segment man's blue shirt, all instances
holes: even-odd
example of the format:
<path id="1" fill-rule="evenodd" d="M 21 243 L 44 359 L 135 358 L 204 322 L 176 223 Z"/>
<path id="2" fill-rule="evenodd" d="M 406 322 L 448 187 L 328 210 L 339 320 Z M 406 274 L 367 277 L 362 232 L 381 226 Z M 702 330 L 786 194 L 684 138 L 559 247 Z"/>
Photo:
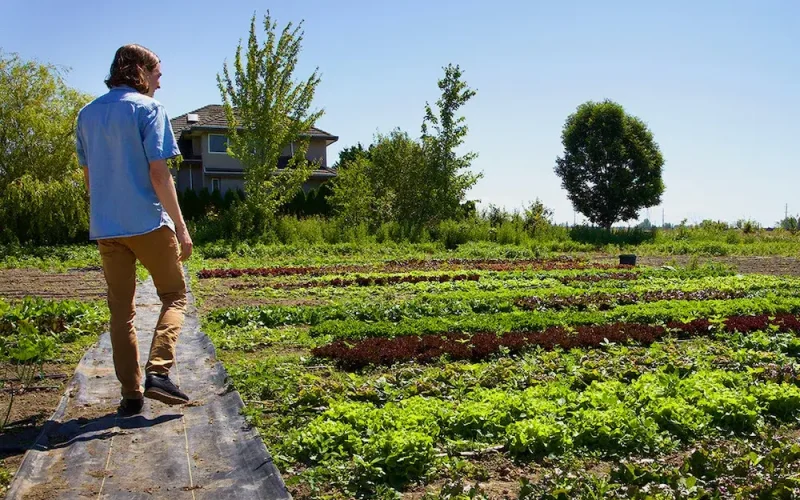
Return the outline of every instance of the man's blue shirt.
<path id="1" fill-rule="evenodd" d="M 180 154 L 166 111 L 158 101 L 127 86 L 113 87 L 109 92 L 86 105 L 78 114 L 76 146 L 79 163 L 88 167 L 90 200 L 90 236 L 92 240 L 140 235 L 153 231 L 165 225 L 174 230 L 174 223 L 162 206 L 153 187 L 149 173 L 149 162 L 170 158 Z"/>

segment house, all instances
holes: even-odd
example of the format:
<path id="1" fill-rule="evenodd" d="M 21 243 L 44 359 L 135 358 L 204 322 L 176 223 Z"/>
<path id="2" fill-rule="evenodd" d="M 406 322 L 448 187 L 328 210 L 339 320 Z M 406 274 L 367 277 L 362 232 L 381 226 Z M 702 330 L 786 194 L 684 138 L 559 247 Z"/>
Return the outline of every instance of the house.
<path id="1" fill-rule="evenodd" d="M 205 187 L 210 191 L 218 190 L 223 194 L 231 189 L 244 189 L 243 166 L 240 162 L 227 154 L 227 123 L 223 106 L 219 105 L 208 105 L 172 119 L 171 124 L 184 161 L 176 174 L 176 188 L 180 193 L 190 189 L 198 192 Z M 339 138 L 315 127 L 309 131 L 309 145 L 306 156 L 309 161 L 318 161 L 318 167 L 302 187 L 305 192 L 316 189 L 325 182 L 336 176 L 335 170 L 328 168 L 327 147 Z M 279 167 L 285 166 L 293 153 L 293 144 L 284 151 L 279 163 Z"/>

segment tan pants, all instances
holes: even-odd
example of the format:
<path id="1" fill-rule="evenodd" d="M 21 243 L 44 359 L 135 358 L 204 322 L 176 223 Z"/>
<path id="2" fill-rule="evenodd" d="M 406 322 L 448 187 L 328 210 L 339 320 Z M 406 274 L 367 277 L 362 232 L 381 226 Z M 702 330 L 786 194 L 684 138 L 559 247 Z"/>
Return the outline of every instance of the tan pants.
<path id="1" fill-rule="evenodd" d="M 108 304 L 110 311 L 110 331 L 116 375 L 121 384 L 123 398 L 142 398 L 142 372 L 139 365 L 139 352 L 136 331 L 134 325 L 135 312 L 136 262 L 137 258 L 151 275 L 158 294 L 162 302 L 162 307 L 153 338 L 149 355 L 149 360 L 145 368 L 145 373 L 167 374 L 174 363 L 177 340 L 183 323 L 186 304 L 186 287 L 180 257 L 180 247 L 174 232 L 165 225 L 157 230 L 140 236 L 97 240 L 108 288 Z"/>

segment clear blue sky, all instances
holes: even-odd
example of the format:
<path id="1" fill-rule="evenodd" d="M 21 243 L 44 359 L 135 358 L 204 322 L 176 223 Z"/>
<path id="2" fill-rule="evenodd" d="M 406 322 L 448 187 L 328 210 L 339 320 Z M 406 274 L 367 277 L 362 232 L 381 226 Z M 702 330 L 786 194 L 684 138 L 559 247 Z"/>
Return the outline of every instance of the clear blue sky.
<path id="1" fill-rule="evenodd" d="M 560 135 L 565 118 L 583 101 L 611 98 L 648 123 L 666 159 L 663 204 L 667 221 L 752 218 L 768 226 L 783 217 L 785 202 L 791 215 L 800 213 L 800 2 L 794 0 L 627 2 L 451 1 L 288 1 L 267 3 L 243 1 L 80 2 L 4 0 L 0 1 L 0 46 L 5 51 L 71 68 L 68 83 L 95 96 L 105 91 L 103 81 L 117 46 L 135 41 L 152 49 L 162 58 L 162 89 L 156 95 L 173 117 L 220 100 L 214 77 L 227 57 L 231 61 L 239 39 L 246 37 L 252 13 L 262 16 L 268 6 L 280 25 L 305 19 L 305 41 L 298 75 L 305 75 L 318 66 L 323 77 L 315 102 L 327 112 L 318 125 L 341 138 L 328 151 L 334 159 L 343 146 L 370 143 L 375 133 L 398 127 L 418 136 L 425 102 L 438 98 L 436 83 L 446 63 L 460 64 L 477 95 L 463 110 L 471 130 L 465 147 L 480 154 L 472 168 L 485 174 L 469 196 L 512 209 L 538 197 L 555 210 L 557 222 L 573 221 L 573 210 L 552 169 L 561 150 Z M 651 219 L 661 223 L 661 207 L 651 209 Z"/>

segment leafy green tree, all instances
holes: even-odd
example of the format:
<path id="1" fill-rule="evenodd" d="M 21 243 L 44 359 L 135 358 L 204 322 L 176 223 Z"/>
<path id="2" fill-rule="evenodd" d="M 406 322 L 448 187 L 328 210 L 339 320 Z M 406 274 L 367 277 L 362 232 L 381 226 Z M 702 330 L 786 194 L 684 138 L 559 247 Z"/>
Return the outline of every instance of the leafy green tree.
<path id="1" fill-rule="evenodd" d="M 81 172 L 76 158 L 74 129 L 77 113 L 92 97 L 67 86 L 63 78 L 66 71 L 53 65 L 24 60 L 15 54 L 7 54 L 0 51 L 0 218 L 2 222 L 2 241 L 41 244 L 65 243 L 88 237 L 88 201 Z"/>
<path id="2" fill-rule="evenodd" d="M 640 209 L 659 204 L 664 190 L 662 171 L 664 161 L 659 148 L 647 126 L 639 119 L 626 113 L 621 105 L 609 100 L 598 103 L 589 101 L 579 106 L 576 112 L 568 117 L 562 132 L 562 141 L 565 149 L 563 157 L 557 158 L 555 172 L 562 178 L 562 185 L 574 207 L 592 222 L 608 230 L 617 221 L 635 219 Z"/>
<path id="3" fill-rule="evenodd" d="M 22 60 L 17 54 L 7 54 L 0 51 L 0 195 L 9 183 L 27 174 L 38 180 L 45 181 L 64 178 L 70 170 L 79 169 L 75 155 L 75 144 L 74 127 L 78 112 L 92 97 L 67 86 L 64 80 L 65 70 L 50 64 Z"/>
<path id="4" fill-rule="evenodd" d="M 240 40 L 236 53 L 232 77 L 226 62 L 217 80 L 228 124 L 229 153 L 243 164 L 247 197 L 245 201 L 264 218 L 268 218 L 293 197 L 315 168 L 306 159 L 309 138 L 308 131 L 322 115 L 324 111 L 311 111 L 311 105 L 320 78 L 316 69 L 305 81 L 296 82 L 294 77 L 303 38 L 302 21 L 296 28 L 289 22 L 279 34 L 269 11 L 262 22 L 267 41 L 260 45 L 256 33 L 256 16 L 252 16 L 249 36 L 245 52 Z M 286 168 L 278 169 L 279 157 L 294 143 L 294 152 Z"/>
<path id="5" fill-rule="evenodd" d="M 357 145 L 348 147 L 341 150 L 337 162 L 331 167 L 336 170 L 341 170 L 347 167 L 348 164 L 361 157 L 369 159 L 371 158 L 372 145 L 367 149 L 364 148 L 360 142 Z"/>
<path id="6" fill-rule="evenodd" d="M 373 162 L 365 157 L 357 157 L 349 162 L 347 168 L 340 170 L 337 176 L 331 183 L 332 192 L 328 200 L 335 214 L 349 226 L 356 226 L 363 223 L 369 224 L 375 227 L 381 223 L 390 220 L 390 212 L 386 196 L 388 191 L 378 192 L 379 177 L 376 166 Z M 387 210 L 381 210 L 382 206 Z"/>
<path id="7" fill-rule="evenodd" d="M 425 170 L 423 174 L 424 202 L 418 214 L 415 210 L 409 210 L 413 221 L 421 223 L 434 223 L 441 220 L 457 217 L 467 192 L 483 175 L 468 171 L 477 154 L 471 151 L 459 156 L 456 151 L 463 143 L 468 132 L 465 117 L 457 115 L 459 111 L 476 93 L 463 79 L 463 72 L 459 66 L 451 64 L 444 68 L 445 76 L 437 82 L 442 94 L 436 104 L 439 112 L 435 112 L 427 102 L 422 127 L 422 140 Z"/>
<path id="8" fill-rule="evenodd" d="M 408 133 L 397 129 L 386 135 L 379 135 L 366 151 L 360 145 L 343 152 L 339 163 L 347 164 L 347 168 L 340 168 L 332 186 L 333 192 L 329 202 L 335 213 L 350 223 L 368 223 L 374 227 L 384 222 L 393 221 L 408 227 L 432 226 L 445 219 L 463 218 L 465 213 L 475 213 L 474 205 L 464 202 L 466 192 L 481 176 L 468 171 L 475 153 L 458 154 L 454 151 L 462 145 L 467 132 L 464 118 L 456 115 L 460 108 L 475 94 L 462 79 L 462 72 L 458 66 L 449 65 L 439 83 L 442 94 L 437 103 L 437 114 L 427 103 L 420 141 L 411 138 Z"/>
<path id="9" fill-rule="evenodd" d="M 797 232 L 800 227 L 800 216 L 797 217 L 789 216 L 782 220 L 777 224 L 783 229 L 789 231 L 793 233 Z"/>
<path id="10" fill-rule="evenodd" d="M 537 198 L 537 199 L 524 209 L 524 227 L 530 234 L 535 235 L 547 230 L 552 226 L 553 210 L 545 206 L 541 200 Z"/>

